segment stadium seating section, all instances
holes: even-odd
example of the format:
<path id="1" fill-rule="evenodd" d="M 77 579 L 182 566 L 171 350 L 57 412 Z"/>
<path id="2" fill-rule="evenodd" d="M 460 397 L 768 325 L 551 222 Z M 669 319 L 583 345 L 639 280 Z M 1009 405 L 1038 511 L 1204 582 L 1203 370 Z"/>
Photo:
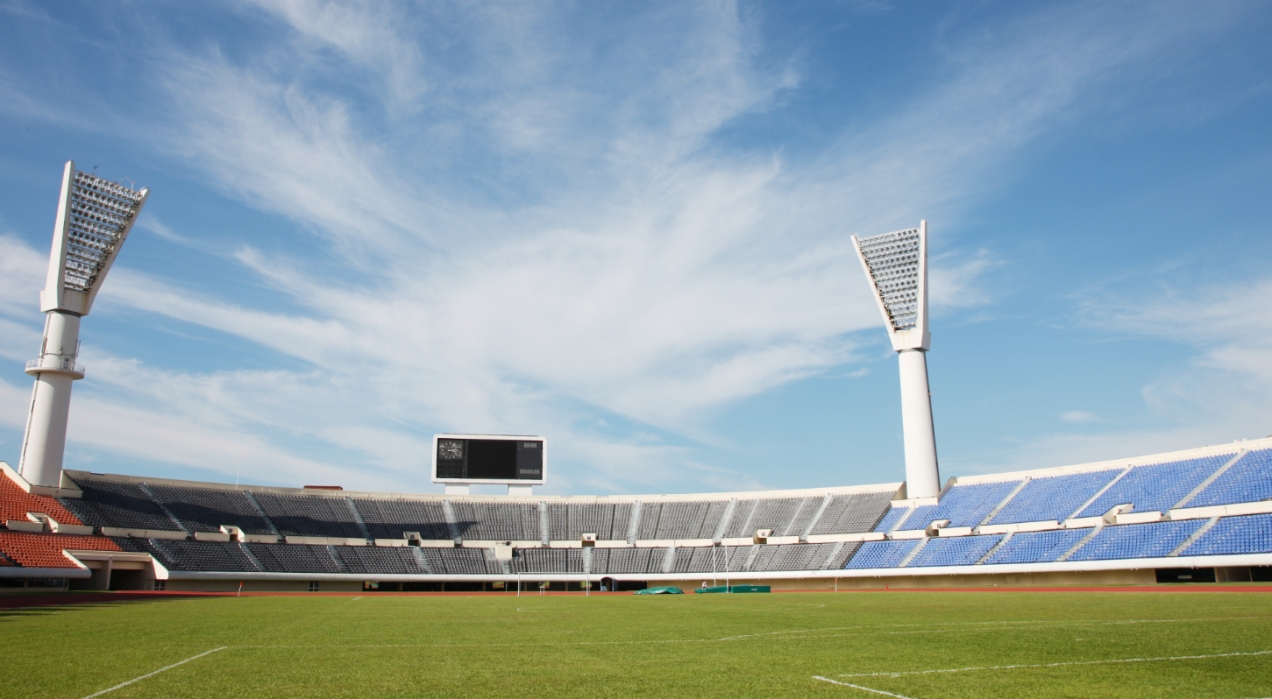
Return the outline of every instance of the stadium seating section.
<path id="1" fill-rule="evenodd" d="M 1200 458 L 993 481 L 953 482 L 933 505 L 892 507 L 892 491 L 699 499 L 645 498 L 540 502 L 477 497 L 419 498 L 161 482 L 87 474 L 74 475 L 83 497 L 51 497 L 29 494 L 8 477 L 0 477 L 0 516 L 30 527 L 29 513 L 42 513 L 63 524 L 127 530 L 132 536 L 80 536 L 12 530 L 0 531 L 0 568 L 77 568 L 64 549 L 147 553 L 169 570 L 187 572 L 462 576 L 564 574 L 599 575 L 773 573 L 802 571 L 973 568 L 989 572 L 996 566 L 1272 553 L 1272 514 L 1235 514 L 1219 506 L 1272 500 L 1272 449 L 1234 450 Z M 938 520 L 966 529 L 927 537 L 921 532 Z M 472 542 L 515 542 L 510 555 L 496 556 L 493 544 Z M 750 542 L 756 530 L 770 530 L 781 541 Z M 243 541 L 213 541 L 233 528 L 246 535 Z M 580 549 L 578 541 L 591 533 L 604 545 Z M 405 545 L 408 533 L 418 533 L 427 545 Z M 1125 513 L 1148 513 L 1125 523 Z M 1264 506 L 1235 512 L 1267 512 Z"/>
<path id="2" fill-rule="evenodd" d="M 115 542 L 108 538 L 95 536 L 79 536 L 10 532 L 0 532 L 0 550 L 8 565 L 35 568 L 78 568 L 75 564 L 61 552 L 66 550 L 117 551 L 121 550 Z"/>
<path id="3" fill-rule="evenodd" d="M 1032 479 L 990 520 L 989 524 L 1007 524 L 1024 522 L 1055 521 L 1067 519 L 1087 501 L 1119 475 L 1120 470 L 1099 471 Z"/>
<path id="4" fill-rule="evenodd" d="M 1272 448 L 1248 453 L 1239 460 L 1192 500 L 1187 503 L 1191 507 L 1223 505 L 1272 499 Z"/>
<path id="5" fill-rule="evenodd" d="M 0 476 L 0 523 L 9 520 L 28 521 L 27 514 L 32 512 L 45 514 L 61 523 L 83 525 L 81 520 L 63 507 L 56 499 L 46 496 L 35 495 L 28 493 L 7 477 Z"/>
<path id="6" fill-rule="evenodd" d="M 1019 485 L 1019 481 L 1008 481 L 951 487 L 936 505 L 917 507 L 900 528 L 902 530 L 922 530 L 936 520 L 948 520 L 951 527 L 978 526 L 990 511 Z"/>

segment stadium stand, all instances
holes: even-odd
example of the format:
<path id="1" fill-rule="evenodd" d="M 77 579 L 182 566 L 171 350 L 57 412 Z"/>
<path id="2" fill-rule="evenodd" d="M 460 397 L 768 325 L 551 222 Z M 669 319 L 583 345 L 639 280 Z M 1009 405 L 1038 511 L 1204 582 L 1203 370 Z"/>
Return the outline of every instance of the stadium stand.
<path id="1" fill-rule="evenodd" d="M 460 535 L 465 539 L 493 541 L 538 540 L 541 536 L 540 515 L 538 506 L 530 504 L 454 501 L 451 506 L 454 510 Z"/>
<path id="2" fill-rule="evenodd" d="M 1206 524 L 1206 520 L 1193 520 L 1170 521 L 1140 524 L 1122 525 L 1104 527 L 1098 534 L 1068 558 L 1072 561 L 1085 561 L 1158 557 L 1165 557 L 1178 547 L 1194 532 Z"/>
<path id="3" fill-rule="evenodd" d="M 406 532 L 418 532 L 423 539 L 446 540 L 451 538 L 441 502 L 427 502 L 402 499 L 394 500 L 363 498 L 351 498 L 363 521 L 371 538 L 380 539 L 402 539 Z"/>
<path id="4" fill-rule="evenodd" d="M 899 529 L 904 530 L 921 530 L 938 520 L 948 520 L 951 527 L 977 526 L 991 511 L 1019 485 L 1020 481 L 1006 481 L 966 485 L 955 485 L 946 492 L 937 505 L 918 507 Z"/>
<path id="5" fill-rule="evenodd" d="M 229 572 L 261 572 L 262 568 L 244 552 L 243 545 L 231 542 L 212 542 L 181 540 L 134 539 L 116 539 L 116 543 L 126 550 L 136 550 L 154 555 L 170 570 Z"/>
<path id="6" fill-rule="evenodd" d="M 662 503 L 646 502 L 642 503 L 642 507 L 639 539 L 644 540 L 702 539 L 711 538 L 727 505 L 726 501 L 683 502 L 671 501 Z"/>
<path id="7" fill-rule="evenodd" d="M 393 547 L 389 548 L 352 546 L 334 546 L 336 554 L 350 573 L 375 574 L 404 574 L 415 575 L 427 573 L 416 553 L 418 549 L 410 547 Z"/>
<path id="8" fill-rule="evenodd" d="M 907 518 L 913 508 L 905 507 L 891 507 L 873 529 L 876 532 L 890 532 Z"/>
<path id="9" fill-rule="evenodd" d="M 1028 482 L 992 519 L 990 524 L 1009 524 L 1013 523 L 1063 520 L 1071 516 L 1079 507 L 1120 474 L 1121 470 L 1112 469 L 1100 471 L 1036 478 Z"/>
<path id="10" fill-rule="evenodd" d="M 1134 467 L 1081 512 L 1077 517 L 1094 517 L 1103 515 L 1116 505 L 1131 504 L 1135 512 L 1156 511 L 1165 511 L 1171 508 L 1231 458 L 1230 454 Z"/>
<path id="11" fill-rule="evenodd" d="M 1187 503 L 1187 507 L 1198 507 L 1262 501 L 1272 499 L 1272 449 L 1263 449 L 1250 452 L 1245 455 L 1204 490 Z"/>
<path id="12" fill-rule="evenodd" d="M 550 531 L 550 539 L 560 541 L 578 541 L 584 533 L 596 534 L 599 540 L 623 540 L 627 537 L 632 505 L 628 503 L 614 504 L 607 503 L 583 504 L 547 503 Z"/>
<path id="13" fill-rule="evenodd" d="M 519 549 L 511 562 L 511 570 L 515 573 L 584 573 L 583 556 L 583 551 L 577 548 L 567 549 Z"/>
<path id="14" fill-rule="evenodd" d="M 735 512 L 729 537 L 749 537 L 758 529 L 770 529 L 779 535 L 786 532 L 806 498 L 766 498 L 739 502 L 739 506 L 744 502 L 752 503 L 753 507 L 749 509 L 746 521 L 739 521 L 738 510 L 744 509 L 740 507 Z"/>
<path id="15" fill-rule="evenodd" d="M 624 548 L 604 549 L 598 548 L 593 550 L 591 572 L 596 575 L 619 574 L 642 574 L 661 569 L 661 564 L 666 552 L 666 548 Z"/>
<path id="16" fill-rule="evenodd" d="M 818 520 L 810 534 L 815 535 L 872 532 L 888 512 L 892 493 L 882 492 L 875 493 L 857 493 L 845 495 L 835 495 Z"/>
<path id="17" fill-rule="evenodd" d="M 905 559 L 921 541 L 917 539 L 906 540 L 872 541 L 862 543 L 856 554 L 847 562 L 846 569 L 853 570 L 880 568 L 894 568 Z"/>
<path id="18" fill-rule="evenodd" d="M 364 536 L 353 518 L 351 506 L 346 498 L 314 495 L 288 495 L 268 493 L 253 493 L 253 497 L 281 536 L 304 536 L 338 538 L 358 538 Z"/>
<path id="19" fill-rule="evenodd" d="M 32 512 L 46 514 L 60 523 L 80 525 L 84 523 L 52 497 L 32 494 L 27 492 L 8 477 L 0 476 L 0 522 L 11 520 L 28 521 L 27 514 Z"/>
<path id="20" fill-rule="evenodd" d="M 84 524 L 96 527 L 111 527 L 148 530 L 180 530 L 179 526 L 139 484 L 133 483 L 81 478 L 76 481 L 83 493 L 81 498 L 59 498 L 61 504 L 76 515 Z"/>
<path id="21" fill-rule="evenodd" d="M 78 536 L 9 532 L 0 532 L 0 552 L 17 566 L 35 568 L 63 568 L 74 569 L 79 568 L 62 553 L 65 550 L 120 551 L 119 547 L 109 538 L 93 536 Z"/>
<path id="22" fill-rule="evenodd" d="M 260 544 L 249 543 L 240 545 L 257 560 L 267 572 L 332 573 L 344 572 L 328 547 L 315 545 Z M 152 541 L 151 544 L 160 543 L 167 549 L 169 542 Z"/>
<path id="23" fill-rule="evenodd" d="M 436 573 L 452 575 L 475 575 L 498 574 L 504 572 L 502 567 L 495 560 L 489 560 L 488 549 L 456 548 L 420 548 L 427 566 Z"/>
<path id="24" fill-rule="evenodd" d="M 58 499 L 27 493 L 19 476 L 6 469 L 0 483 L 5 529 L 0 529 L 0 577 L 42 578 L 50 568 L 87 585 L 111 585 L 112 560 L 119 576 L 140 584 L 164 577 L 198 586 L 201 580 L 320 580 L 508 580 L 509 576 L 553 576 L 552 581 L 618 576 L 622 580 L 685 580 L 732 575 L 735 579 L 872 578 L 982 573 L 1009 576 L 1020 572 L 1170 569 L 1192 566 L 1272 566 L 1272 443 L 1271 439 L 1250 445 L 1248 452 L 1218 447 L 1160 457 L 952 481 L 935 503 L 914 508 L 895 500 L 897 483 L 867 493 L 834 489 L 741 494 L 537 499 L 466 496 L 400 496 L 209 484 L 67 472 L 83 495 L 68 487 Z M 106 528 L 99 536 L 48 533 L 50 516 L 61 525 Z M 930 522 L 948 520 L 947 528 L 925 532 Z M 137 570 L 151 558 L 157 567 L 151 575 Z M 752 540 L 753 533 L 772 529 L 768 540 Z M 584 534 L 596 534 L 598 545 L 580 541 Z M 648 547 L 651 541 L 675 542 L 675 546 Z"/>
<path id="25" fill-rule="evenodd" d="M 962 566 L 975 564 L 979 560 L 1003 538 L 1002 535 L 931 538 L 908 565 L 908 567 Z"/>
<path id="26" fill-rule="evenodd" d="M 1021 532 L 1010 534 L 1000 547 L 985 561 L 983 565 L 1037 563 L 1054 561 L 1077 545 L 1093 529 L 1084 528 L 1080 529 L 1066 529 L 1031 532 Z"/>
<path id="27" fill-rule="evenodd" d="M 151 485 L 150 490 L 155 500 L 176 518 L 188 532 L 219 532 L 222 525 L 236 526 L 251 534 L 272 534 L 269 524 L 243 492 Z"/>
<path id="28" fill-rule="evenodd" d="M 1272 514 L 1224 517 L 1186 548 L 1180 555 L 1194 556 L 1272 553 Z"/>
<path id="29" fill-rule="evenodd" d="M 825 568 L 828 559 L 836 547 L 836 544 L 786 544 L 771 546 L 760 546 L 757 554 L 747 569 L 751 571 L 783 571 L 816 570 Z"/>

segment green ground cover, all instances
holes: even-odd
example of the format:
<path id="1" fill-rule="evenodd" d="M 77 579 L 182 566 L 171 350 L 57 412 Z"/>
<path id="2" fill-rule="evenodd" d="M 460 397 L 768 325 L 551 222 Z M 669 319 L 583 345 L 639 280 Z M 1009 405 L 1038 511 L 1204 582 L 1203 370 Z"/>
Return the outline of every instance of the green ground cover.
<path id="1" fill-rule="evenodd" d="M 16 697 L 85 697 L 212 649 L 222 649 L 100 696 L 121 699 L 128 697 L 860 697 L 883 696 L 848 684 L 917 699 L 953 697 L 1272 697 L 1272 654 L 1250 655 L 1272 651 L 1272 594 L 989 592 L 858 592 L 760 595 L 606 596 L 302 596 L 180 599 L 0 611 L 0 695 Z M 1189 659 L 1107 662 L 1185 656 Z"/>

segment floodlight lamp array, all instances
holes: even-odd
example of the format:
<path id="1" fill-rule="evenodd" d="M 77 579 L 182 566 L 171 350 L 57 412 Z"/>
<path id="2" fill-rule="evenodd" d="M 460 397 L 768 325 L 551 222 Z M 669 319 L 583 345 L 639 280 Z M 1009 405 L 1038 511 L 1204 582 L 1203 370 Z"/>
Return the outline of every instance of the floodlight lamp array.
<path id="1" fill-rule="evenodd" d="M 918 326 L 921 253 L 920 229 L 914 228 L 858 240 L 860 250 L 894 331 L 910 330 Z"/>
<path id="2" fill-rule="evenodd" d="M 68 214 L 64 284 L 66 289 L 87 293 L 91 292 L 102 270 L 125 236 L 138 212 L 145 197 L 145 190 L 137 191 L 120 184 L 77 170 L 72 183 Z"/>

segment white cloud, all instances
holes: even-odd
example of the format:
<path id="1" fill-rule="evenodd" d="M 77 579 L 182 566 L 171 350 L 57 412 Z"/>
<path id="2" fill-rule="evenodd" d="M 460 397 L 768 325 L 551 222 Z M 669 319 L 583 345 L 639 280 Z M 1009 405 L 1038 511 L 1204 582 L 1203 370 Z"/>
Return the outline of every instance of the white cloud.
<path id="1" fill-rule="evenodd" d="M 1191 16 L 1144 11 L 1150 32 L 1097 5 L 1031 19 L 998 44 L 970 47 L 951 58 L 947 80 L 881 121 L 850 134 L 814 162 L 710 148 L 711 137 L 732 120 L 768 109 L 800 80 L 783 66 L 758 66 L 757 32 L 730 3 L 670 6 L 598 37 L 573 32 L 547 10 L 481 9 L 447 18 L 432 29 L 398 19 L 393 10 L 296 1 L 263 7 L 292 26 L 299 39 L 268 47 L 274 60 L 233 59 L 216 50 L 173 49 L 163 60 L 160 139 L 220 190 L 304 228 L 291 254 L 242 247 L 236 260 L 287 295 L 299 310 L 266 310 L 232 293 L 200 293 L 128 267 L 126 251 L 99 300 L 198 324 L 271 348 L 295 363 L 272 371 L 189 373 L 89 352 L 94 379 L 109 388 L 78 404 L 75 438 L 118 454 L 208 466 L 236 458 L 277 479 L 314 472 L 369 483 L 414 469 L 430 428 L 551 434 L 556 453 L 592 469 L 557 473 L 559 488 L 696 488 L 739 479 L 647 434 L 599 435 L 580 425 L 598 413 L 710 442 L 704 419 L 721 406 L 847 362 L 854 354 L 853 332 L 880 324 L 846 235 L 890 231 L 929 212 L 955 220 L 962 200 L 982 192 L 1014 150 L 1123 71 L 1173 49 L 1190 30 Z M 391 91 L 375 117 L 343 91 L 312 80 L 314 46 L 329 47 L 357 64 L 386 72 Z M 979 280 L 995 262 L 990 252 L 933 258 L 933 305 L 954 308 L 992 302 Z M 363 453 L 364 468 L 330 466 L 284 445 L 291 438 Z M 469 61 L 436 62 L 429 45 L 447 31 L 477 48 Z M 177 455 L 185 432 L 199 449 Z M 394 112 L 415 99 L 408 117 Z"/>
<path id="2" fill-rule="evenodd" d="M 1073 423 L 1088 423 L 1098 421 L 1098 416 L 1093 413 L 1085 411 L 1064 411 L 1059 416 L 1062 421 Z"/>

